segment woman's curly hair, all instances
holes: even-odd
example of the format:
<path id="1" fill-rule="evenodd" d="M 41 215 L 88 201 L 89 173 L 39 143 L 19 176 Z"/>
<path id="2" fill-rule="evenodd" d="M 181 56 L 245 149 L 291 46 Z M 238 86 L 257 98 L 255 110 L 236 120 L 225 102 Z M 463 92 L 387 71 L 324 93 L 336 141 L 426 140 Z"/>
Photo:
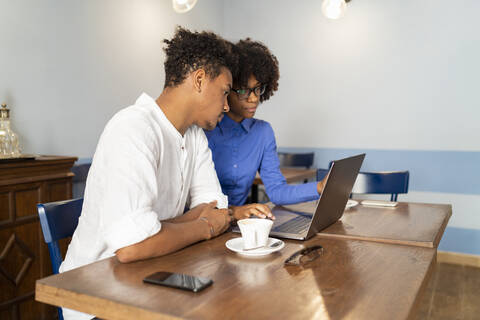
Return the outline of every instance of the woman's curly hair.
<path id="1" fill-rule="evenodd" d="M 249 77 L 253 74 L 255 77 L 261 84 L 266 86 L 265 91 L 259 98 L 260 102 L 268 100 L 278 88 L 279 68 L 278 60 L 263 43 L 251 40 L 249 37 L 244 40 L 240 40 L 235 46 L 235 50 L 239 58 L 237 72 L 233 73 L 233 82 L 235 87 L 242 88 L 247 87 Z"/>
<path id="2" fill-rule="evenodd" d="M 192 32 L 181 27 L 177 27 L 174 35 L 171 40 L 165 39 L 164 42 L 166 46 L 164 50 L 166 54 L 166 59 L 164 64 L 165 70 L 165 83 L 164 87 L 175 87 L 184 81 L 190 72 L 203 68 L 208 76 L 214 80 L 220 73 L 222 67 L 227 67 L 234 75 L 238 62 L 237 55 L 233 53 L 233 45 L 212 32 Z"/>

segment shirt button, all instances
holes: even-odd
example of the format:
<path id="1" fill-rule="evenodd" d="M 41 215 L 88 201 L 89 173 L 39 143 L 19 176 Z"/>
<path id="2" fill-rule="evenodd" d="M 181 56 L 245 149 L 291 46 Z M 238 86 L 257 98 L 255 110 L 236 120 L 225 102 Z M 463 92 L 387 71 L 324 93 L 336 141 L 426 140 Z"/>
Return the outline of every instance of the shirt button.
<path id="1" fill-rule="evenodd" d="M 233 167 L 236 168 L 237 168 L 237 164 L 234 164 Z"/>

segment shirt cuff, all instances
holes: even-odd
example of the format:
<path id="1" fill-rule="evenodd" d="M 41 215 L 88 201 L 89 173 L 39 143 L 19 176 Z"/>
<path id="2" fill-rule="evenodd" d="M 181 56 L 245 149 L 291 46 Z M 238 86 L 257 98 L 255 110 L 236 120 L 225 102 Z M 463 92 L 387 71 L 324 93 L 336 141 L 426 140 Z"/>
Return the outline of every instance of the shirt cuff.
<path id="1" fill-rule="evenodd" d="M 120 249 L 140 242 L 158 233 L 161 229 L 161 224 L 156 213 L 152 211 L 149 209 L 141 209 L 131 213 L 121 218 L 112 225 L 107 228 L 104 233 L 104 237 L 108 247 L 113 253 Z"/>
<path id="2" fill-rule="evenodd" d="M 318 199 L 320 195 L 319 194 L 317 188 L 318 182 L 312 182 L 304 184 L 306 185 L 306 197 L 310 200 L 306 200 L 306 201 L 310 201 Z"/>
<path id="3" fill-rule="evenodd" d="M 225 209 L 228 208 L 228 197 L 223 194 L 215 193 L 206 193 L 201 196 L 198 196 L 191 199 L 190 208 L 193 208 L 203 203 L 209 203 L 215 200 L 217 201 L 217 208 L 221 209 Z"/>

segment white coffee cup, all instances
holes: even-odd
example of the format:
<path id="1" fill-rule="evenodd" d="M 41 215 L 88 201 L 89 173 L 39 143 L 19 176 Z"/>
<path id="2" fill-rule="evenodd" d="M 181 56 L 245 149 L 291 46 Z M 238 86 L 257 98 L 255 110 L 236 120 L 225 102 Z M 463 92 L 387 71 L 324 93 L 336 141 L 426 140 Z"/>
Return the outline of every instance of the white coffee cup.
<path id="1" fill-rule="evenodd" d="M 269 234 L 273 224 L 273 221 L 269 219 L 262 219 L 255 218 L 251 219 L 243 219 L 238 221 L 237 223 L 240 229 L 242 235 L 243 243 L 244 250 L 254 249 L 266 246 L 268 242 Z"/>

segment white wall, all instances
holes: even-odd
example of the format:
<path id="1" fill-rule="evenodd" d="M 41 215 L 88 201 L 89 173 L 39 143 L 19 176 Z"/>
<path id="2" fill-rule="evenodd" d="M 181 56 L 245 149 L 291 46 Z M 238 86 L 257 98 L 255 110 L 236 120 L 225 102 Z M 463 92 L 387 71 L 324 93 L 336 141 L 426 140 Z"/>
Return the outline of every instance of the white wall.
<path id="1" fill-rule="evenodd" d="M 170 0 L 64 0 L 0 0 L 0 99 L 11 106 L 14 129 L 20 133 L 25 152 L 76 155 L 80 157 L 91 157 L 99 135 L 105 123 L 115 111 L 133 102 L 142 90 L 153 95 L 159 94 L 164 81 L 162 39 L 170 37 L 176 24 L 199 30 L 210 29 L 234 40 L 248 36 L 265 42 L 279 58 L 281 70 L 280 91 L 259 109 L 258 116 L 272 122 L 280 146 L 433 150 L 480 150 L 478 123 L 480 116 L 480 98 L 476 92 L 480 65 L 477 61 L 480 54 L 480 20 L 476 19 L 480 8 L 480 1 L 460 0 L 455 8 L 448 0 L 388 0 L 350 1 L 346 17 L 337 21 L 326 20 L 320 13 L 321 0 L 284 1 L 266 0 L 200 0 L 194 10 L 184 15 L 173 13 Z"/>
<path id="2" fill-rule="evenodd" d="M 342 19 L 335 21 L 326 19 L 320 12 L 321 0 L 285 1 L 226 0 L 225 5 L 225 36 L 233 41 L 248 36 L 266 43 L 279 58 L 281 79 L 278 93 L 258 110 L 257 116 L 271 122 L 276 131 L 278 145 L 288 147 L 349 148 L 480 151 L 480 97 L 478 92 L 480 69 L 480 18 L 480 1 L 419 0 L 354 0 L 349 3 L 346 14 Z"/>
<path id="3" fill-rule="evenodd" d="M 106 122 L 116 111 L 133 103 L 143 90 L 155 97 L 160 94 L 164 81 L 162 40 L 172 36 L 176 24 L 195 30 L 208 30 L 223 33 L 223 2 L 215 0 L 199 0 L 193 11 L 185 14 L 178 14 L 173 11 L 170 0 L 0 0 L 0 102 L 5 101 L 10 105 L 14 130 L 19 133 L 24 151 L 30 153 L 70 155 L 81 157 L 92 157 L 98 138 Z"/>

